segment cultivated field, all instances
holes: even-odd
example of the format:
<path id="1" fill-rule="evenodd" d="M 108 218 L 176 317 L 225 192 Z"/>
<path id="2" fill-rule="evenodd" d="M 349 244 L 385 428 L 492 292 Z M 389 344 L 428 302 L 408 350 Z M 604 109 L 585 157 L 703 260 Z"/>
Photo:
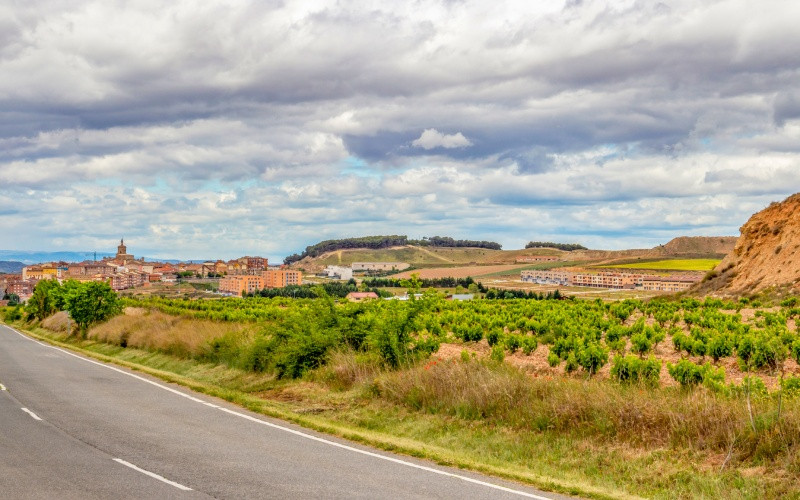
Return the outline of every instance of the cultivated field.
<path id="1" fill-rule="evenodd" d="M 721 261 L 720 259 L 667 259 L 665 260 L 643 261 L 632 263 L 609 265 L 602 265 L 603 268 L 638 269 L 647 270 L 682 271 L 709 271 L 716 267 Z"/>
<path id="2" fill-rule="evenodd" d="M 410 278 L 412 274 L 417 273 L 420 278 L 427 279 L 443 278 L 447 277 L 460 278 L 472 277 L 475 278 L 487 275 L 494 275 L 498 273 L 518 273 L 520 270 L 530 268 L 530 265 L 495 265 L 446 267 L 419 269 L 407 271 L 393 275 L 391 276 L 395 278 Z"/>

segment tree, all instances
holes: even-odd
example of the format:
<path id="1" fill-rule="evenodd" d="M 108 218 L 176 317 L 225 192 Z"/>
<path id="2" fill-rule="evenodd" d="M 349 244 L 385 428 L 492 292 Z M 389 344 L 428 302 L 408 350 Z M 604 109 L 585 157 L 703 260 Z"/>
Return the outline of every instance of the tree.
<path id="1" fill-rule="evenodd" d="M 106 282 L 87 282 L 74 287 L 65 296 L 66 309 L 78 326 L 82 336 L 84 336 L 89 326 L 97 322 L 105 320 L 121 312 L 121 306 L 116 294 Z"/>
<path id="2" fill-rule="evenodd" d="M 28 314 L 41 321 L 59 310 L 54 303 L 59 293 L 61 286 L 57 280 L 46 279 L 38 282 L 35 287 L 32 295 L 28 301 L 25 309 Z"/>
<path id="3" fill-rule="evenodd" d="M 8 294 L 8 293 L 3 296 L 3 300 L 8 300 L 8 306 L 16 306 L 20 303 L 20 299 L 18 295 L 12 293 Z"/>

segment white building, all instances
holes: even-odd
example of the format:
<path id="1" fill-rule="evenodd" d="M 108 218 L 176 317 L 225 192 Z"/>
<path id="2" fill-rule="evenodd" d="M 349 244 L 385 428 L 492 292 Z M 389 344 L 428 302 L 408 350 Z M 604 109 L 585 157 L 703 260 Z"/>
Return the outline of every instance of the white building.
<path id="1" fill-rule="evenodd" d="M 339 280 L 348 281 L 353 278 L 353 269 L 347 267 L 330 265 L 326 267 L 324 273 L 330 278 Z"/>

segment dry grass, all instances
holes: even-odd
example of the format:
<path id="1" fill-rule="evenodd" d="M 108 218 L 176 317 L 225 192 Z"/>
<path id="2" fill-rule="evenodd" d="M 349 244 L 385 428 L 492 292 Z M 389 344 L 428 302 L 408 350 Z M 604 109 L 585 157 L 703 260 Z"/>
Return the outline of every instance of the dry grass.
<path id="1" fill-rule="evenodd" d="M 246 337 L 252 335 L 252 325 L 233 322 L 221 322 L 172 316 L 157 311 L 138 308 L 126 308 L 124 314 L 115 317 L 105 323 L 93 327 L 88 334 L 88 338 L 117 345 L 135 347 L 185 356 L 201 356 L 211 340 L 232 334 Z"/>
<path id="2" fill-rule="evenodd" d="M 42 323 L 42 327 L 55 332 L 64 333 L 68 333 L 67 330 L 75 328 L 74 322 L 70 322 L 69 317 L 67 312 L 61 311 L 45 319 Z"/>
<path id="3" fill-rule="evenodd" d="M 671 388 L 651 390 L 599 381 L 542 377 L 533 379 L 510 365 L 473 360 L 466 362 L 452 359 L 431 361 L 425 365 L 398 372 L 385 373 L 376 380 L 376 388 L 382 397 L 420 411 L 482 421 L 527 431 L 556 431 L 600 438 L 609 443 L 621 443 L 649 448 L 664 447 L 687 448 L 707 453 L 731 453 L 733 461 L 757 460 L 780 465 L 796 472 L 800 467 L 796 446 L 800 441 L 800 399 L 784 400 L 780 424 L 776 423 L 776 402 L 768 398 L 753 400 L 756 431 L 751 426 L 744 399 L 719 396 L 700 388 L 689 392 Z"/>

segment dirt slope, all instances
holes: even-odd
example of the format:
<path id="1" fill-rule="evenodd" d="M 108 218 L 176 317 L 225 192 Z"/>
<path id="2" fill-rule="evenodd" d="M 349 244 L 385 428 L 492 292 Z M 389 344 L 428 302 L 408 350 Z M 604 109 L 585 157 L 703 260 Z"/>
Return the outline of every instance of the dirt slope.
<path id="1" fill-rule="evenodd" d="M 709 290 L 726 294 L 750 294 L 772 287 L 793 289 L 794 293 L 800 292 L 800 193 L 796 193 L 780 203 L 774 203 L 751 217 L 740 229 L 741 234 L 732 253 L 725 258 L 716 269 L 719 275 L 708 283 Z"/>
<path id="2" fill-rule="evenodd" d="M 667 255 L 696 254 L 717 254 L 726 255 L 730 253 L 734 248 L 738 238 L 734 236 L 717 236 L 705 237 L 699 236 L 691 237 L 681 236 L 673 239 L 666 244 L 656 248 L 656 250 L 661 249 Z"/>

